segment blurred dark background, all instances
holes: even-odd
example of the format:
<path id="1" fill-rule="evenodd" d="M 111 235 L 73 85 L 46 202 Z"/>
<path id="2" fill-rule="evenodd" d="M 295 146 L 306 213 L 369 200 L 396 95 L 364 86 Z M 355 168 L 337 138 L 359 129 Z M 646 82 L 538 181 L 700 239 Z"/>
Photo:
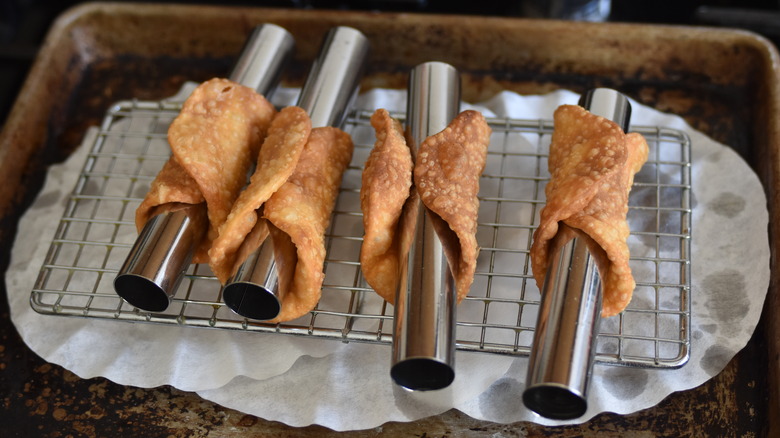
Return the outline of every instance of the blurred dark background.
<path id="1" fill-rule="evenodd" d="M 709 1 L 665 0 L 485 0 L 466 2 L 457 2 L 442 0 L 228 0 L 213 1 L 168 1 L 164 3 L 184 3 L 274 7 L 395 11 L 547 18 L 579 20 L 633 22 L 720 26 L 751 30 L 767 37 L 777 45 L 780 40 L 780 0 Z M 81 2 L 69 0 L 0 0 L 0 124 L 4 122 L 51 23 L 65 10 Z"/>

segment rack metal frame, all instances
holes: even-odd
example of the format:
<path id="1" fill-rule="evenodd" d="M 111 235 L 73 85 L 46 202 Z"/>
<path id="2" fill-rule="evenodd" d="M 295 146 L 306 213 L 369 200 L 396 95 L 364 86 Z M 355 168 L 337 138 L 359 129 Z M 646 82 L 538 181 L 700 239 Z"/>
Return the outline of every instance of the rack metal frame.
<path id="1" fill-rule="evenodd" d="M 124 302 L 113 290 L 113 280 L 136 235 L 134 214 L 149 185 L 170 154 L 166 136 L 168 126 L 178 113 L 182 102 L 169 100 L 161 102 L 127 101 L 116 104 L 106 114 L 74 190 L 69 197 L 55 235 L 29 299 L 34 311 L 44 314 L 317 337 L 352 342 L 391 343 L 393 309 L 372 291 L 360 274 L 359 253 L 363 232 L 359 198 L 361 168 L 375 140 L 367 109 L 350 113 L 344 127 L 356 144 L 352 162 L 345 173 L 337 203 L 326 238 L 327 252 L 322 300 L 309 315 L 287 323 L 271 324 L 239 317 L 223 304 L 220 286 L 206 265 L 191 265 L 170 306 L 163 312 L 144 312 Z M 691 284 L 691 144 L 685 132 L 662 127 L 632 126 L 630 130 L 644 135 L 650 147 L 650 159 L 636 177 L 629 200 L 631 265 L 637 284 L 633 301 L 622 314 L 602 321 L 595 358 L 598 363 L 655 368 L 675 368 L 684 365 L 690 356 Z M 457 350 L 528 356 L 539 304 L 539 290 L 531 274 L 528 251 L 544 199 L 548 151 L 553 122 L 546 120 L 489 119 L 493 131 L 485 171 L 480 181 L 480 207 L 477 237 L 481 248 L 475 280 L 469 296 L 458 306 Z M 403 121 L 404 114 L 397 113 L 393 115 Z"/>

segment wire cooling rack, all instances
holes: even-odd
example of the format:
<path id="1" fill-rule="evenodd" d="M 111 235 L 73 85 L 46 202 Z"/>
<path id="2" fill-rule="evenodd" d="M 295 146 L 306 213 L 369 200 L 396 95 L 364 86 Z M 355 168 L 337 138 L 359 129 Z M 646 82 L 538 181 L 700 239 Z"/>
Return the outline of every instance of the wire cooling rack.
<path id="1" fill-rule="evenodd" d="M 107 112 L 77 184 L 70 197 L 31 295 L 31 306 L 39 313 L 104 319 L 298 335 L 364 342 L 391 344 L 393 309 L 369 288 L 362 277 L 358 260 L 363 231 L 359 201 L 360 173 L 375 139 L 369 120 L 371 112 L 358 110 L 349 116 L 344 129 L 351 134 L 356 146 L 352 161 L 345 174 L 339 196 L 326 237 L 327 255 L 322 300 L 310 314 L 288 323 L 270 324 L 239 317 L 222 303 L 220 285 L 206 265 L 191 265 L 168 309 L 162 312 L 141 311 L 121 300 L 113 290 L 113 281 L 137 235 L 134 223 L 135 210 L 170 153 L 166 138 L 167 127 L 180 110 L 181 101 L 153 102 L 131 101 L 119 103 Z M 632 131 L 643 133 L 650 147 L 650 158 L 636 178 L 629 200 L 631 265 L 637 284 L 632 302 L 622 314 L 602 321 L 597 347 L 596 362 L 657 368 L 681 367 L 688 359 L 690 339 L 690 252 L 691 220 L 690 141 L 683 132 L 659 127 L 632 126 Z M 552 121 L 541 120 L 488 119 L 493 131 L 485 171 L 480 182 L 480 206 L 477 239 L 481 248 L 475 280 L 468 297 L 457 307 L 457 349 L 522 356 L 529 354 L 540 301 L 539 291 L 530 272 L 529 247 L 544 199 Z"/>

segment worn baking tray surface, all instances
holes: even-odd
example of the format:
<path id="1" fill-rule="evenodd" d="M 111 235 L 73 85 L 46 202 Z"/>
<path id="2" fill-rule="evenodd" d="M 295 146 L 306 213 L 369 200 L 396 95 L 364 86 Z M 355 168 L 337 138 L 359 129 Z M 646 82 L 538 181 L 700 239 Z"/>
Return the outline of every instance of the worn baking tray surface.
<path id="1" fill-rule="evenodd" d="M 5 184 L 0 190 L 3 241 L 11 241 L 20 214 L 34 196 L 46 166 L 65 157 L 81 142 L 87 126 L 98 125 L 109 106 L 118 100 L 133 98 L 157 100 L 175 93 L 184 80 L 204 80 L 227 71 L 253 25 L 270 20 L 291 30 L 300 44 L 288 85 L 299 85 L 322 35 L 334 24 L 354 25 L 375 40 L 372 63 L 363 87 L 404 87 L 409 66 L 435 58 L 457 65 L 464 73 L 464 99 L 480 102 L 504 88 L 529 95 L 564 88 L 580 91 L 595 86 L 608 86 L 622 90 L 640 102 L 682 116 L 697 129 L 743 153 L 761 177 L 770 200 L 776 199 L 778 126 L 777 53 L 764 39 L 739 31 L 661 26 L 611 25 L 495 18 L 260 9 L 113 4 L 90 4 L 64 14 L 51 31 L 0 137 L 0 155 Z M 778 329 L 775 320 L 766 318 L 762 329 L 725 371 L 695 390 L 671 395 L 657 407 L 629 416 L 601 415 L 583 425 L 550 430 L 529 424 L 515 425 L 535 434 L 578 436 L 606 429 L 625 434 L 650 430 L 670 436 L 767 434 L 769 420 L 778 419 L 776 383 Z M 117 426 L 135 418 L 133 430 L 143 433 L 162 428 L 184 431 L 198 428 L 227 433 L 237 428 L 288 433 L 284 426 L 233 414 L 216 421 L 219 408 L 194 396 L 164 389 L 143 391 L 121 397 L 123 389 L 108 382 L 100 382 L 107 391 L 83 397 L 94 380 L 62 379 L 63 370 L 46 365 L 32 355 L 5 355 L 3 364 L 19 387 L 19 401 L 6 406 L 8 415 L 31 416 L 42 395 L 59 390 L 60 401 L 50 401 L 51 410 L 63 403 L 68 410 L 89 412 L 96 403 L 113 405 L 93 427 L 107 435 L 121 435 Z M 452 412 L 413 423 L 384 425 L 384 433 L 452 434 L 462 430 L 489 434 L 505 430 L 506 426 L 471 420 Z M 55 432 L 61 430 L 61 423 L 40 416 L 30 424 Z M 297 430 L 300 436 L 328 436 L 330 431 L 315 427 Z M 777 309 L 776 279 L 772 282 L 766 309 Z M 7 344 L 6 352 L 25 348 L 18 340 Z M 169 408 L 159 409 L 159 399 L 170 400 Z M 777 236 L 777 219 L 771 220 L 772 236 Z M 774 201 L 769 205 L 773 219 L 776 214 Z M 3 320 L 4 330 L 10 330 L 10 320 Z"/>

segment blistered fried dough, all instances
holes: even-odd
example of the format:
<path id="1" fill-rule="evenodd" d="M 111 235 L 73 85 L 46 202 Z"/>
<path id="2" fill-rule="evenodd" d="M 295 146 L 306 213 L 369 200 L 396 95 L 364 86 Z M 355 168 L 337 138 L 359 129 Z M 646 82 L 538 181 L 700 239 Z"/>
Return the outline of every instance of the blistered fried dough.
<path id="1" fill-rule="evenodd" d="M 207 261 L 207 251 L 221 224 L 225 221 L 232 205 L 246 181 L 246 173 L 253 162 L 276 110 L 267 100 L 249 88 L 225 79 L 212 79 L 198 86 L 184 104 L 179 114 L 169 128 L 168 139 L 175 161 L 181 168 L 166 166 L 153 183 L 154 199 L 149 198 L 142 203 L 137 212 L 136 223 L 140 230 L 151 215 L 149 210 L 168 202 L 180 202 L 181 192 L 192 193 L 194 184 L 207 205 L 209 224 L 208 233 L 193 260 L 198 263 Z M 189 176 L 189 180 L 182 175 L 181 169 Z"/>
<path id="2" fill-rule="evenodd" d="M 147 221 L 152 217 L 170 210 L 180 204 L 199 204 L 205 201 L 196 183 L 172 156 L 168 160 L 153 181 L 148 192 L 142 203 L 136 211 L 136 222 L 139 232 Z"/>
<path id="3" fill-rule="evenodd" d="M 179 164 L 172 155 L 164 165 L 151 185 L 150 189 L 142 203 L 136 211 L 136 221 L 139 233 L 147 221 L 157 215 L 182 210 L 186 213 L 195 229 L 206 229 L 208 225 L 208 219 L 206 215 L 205 201 L 196 184 L 186 171 Z"/>
<path id="4" fill-rule="evenodd" d="M 551 178 L 545 189 L 546 205 L 541 211 L 540 225 L 535 232 L 531 250 L 532 268 L 537 283 L 541 288 L 549 261 L 549 243 L 558 231 L 560 222 L 589 235 L 606 253 L 609 263 L 598 266 L 604 290 L 602 316 L 607 317 L 621 312 L 629 304 L 635 285 L 629 264 L 629 252 L 627 241 L 629 230 L 627 221 L 628 199 L 634 176 L 647 159 L 648 147 L 644 138 L 637 133 L 625 134 L 618 125 L 604 118 L 592 114 L 581 107 L 573 105 L 562 105 L 554 113 L 554 127 L 548 165 Z"/>
<path id="5" fill-rule="evenodd" d="M 414 183 L 424 205 L 439 218 L 434 218 L 434 226 L 441 219 L 448 227 L 438 224 L 437 228 L 454 277 L 459 301 L 467 295 L 473 279 L 479 249 L 476 240 L 477 221 L 479 204 L 477 197 L 479 189 L 479 179 L 485 166 L 491 130 L 481 113 L 470 109 L 459 114 L 446 129 L 426 139 L 420 146 L 414 168 Z"/>
<path id="6" fill-rule="evenodd" d="M 295 246 L 295 260 L 286 260 L 278 264 L 280 277 L 293 278 L 289 290 L 281 290 L 284 297 L 280 313 L 273 322 L 286 321 L 300 317 L 314 308 L 321 295 L 321 288 L 324 277 L 323 268 L 325 256 L 324 234 L 334 207 L 343 173 L 351 159 L 353 146 L 350 136 L 337 128 L 324 127 L 313 129 L 293 173 L 264 205 L 264 217 L 288 237 Z M 294 275 L 290 276 L 286 269 L 294 269 Z"/>
<path id="7" fill-rule="evenodd" d="M 248 255 L 258 248 L 262 241 L 246 238 L 257 224 L 261 214 L 258 210 L 283 183 L 287 180 L 294 170 L 311 131 L 311 120 L 303 109 L 296 107 L 287 107 L 279 112 L 272 122 L 265 140 L 260 150 L 256 169 L 250 180 L 250 184 L 240 193 L 227 218 L 220 228 L 217 238 L 213 241 L 209 254 L 210 267 L 220 281 L 224 284 Z M 238 254 L 246 254 L 240 258 Z"/>
<path id="8" fill-rule="evenodd" d="M 410 150 L 406 142 L 401 124 L 390 116 L 386 110 L 380 108 L 371 116 L 371 123 L 376 133 L 376 142 L 365 164 L 362 179 L 360 195 L 361 209 L 363 213 L 364 235 L 360 256 L 361 269 L 367 282 L 379 295 L 392 304 L 395 300 L 395 294 L 397 286 L 401 245 L 400 232 L 400 222 L 403 206 L 410 194 L 413 164 Z"/>

